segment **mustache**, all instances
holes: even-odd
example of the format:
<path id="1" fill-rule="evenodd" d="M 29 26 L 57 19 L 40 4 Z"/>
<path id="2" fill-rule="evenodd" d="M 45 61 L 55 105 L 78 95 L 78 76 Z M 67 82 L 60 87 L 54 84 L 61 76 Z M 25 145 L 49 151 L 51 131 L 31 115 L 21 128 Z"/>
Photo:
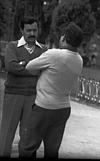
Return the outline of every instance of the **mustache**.
<path id="1" fill-rule="evenodd" d="M 36 36 L 30 36 L 27 38 L 36 38 Z"/>

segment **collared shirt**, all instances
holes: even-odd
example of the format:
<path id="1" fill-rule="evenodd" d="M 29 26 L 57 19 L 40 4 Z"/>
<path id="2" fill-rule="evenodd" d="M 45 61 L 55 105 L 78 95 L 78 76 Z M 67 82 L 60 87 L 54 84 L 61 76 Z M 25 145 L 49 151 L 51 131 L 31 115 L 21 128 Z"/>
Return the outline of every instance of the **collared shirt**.
<path id="1" fill-rule="evenodd" d="M 34 51 L 35 47 L 33 46 L 30 48 L 25 40 L 23 36 L 22 35 L 21 39 L 18 40 L 17 48 L 18 47 L 24 46 L 30 54 Z M 36 41 L 35 44 L 41 48 L 43 47 Z"/>

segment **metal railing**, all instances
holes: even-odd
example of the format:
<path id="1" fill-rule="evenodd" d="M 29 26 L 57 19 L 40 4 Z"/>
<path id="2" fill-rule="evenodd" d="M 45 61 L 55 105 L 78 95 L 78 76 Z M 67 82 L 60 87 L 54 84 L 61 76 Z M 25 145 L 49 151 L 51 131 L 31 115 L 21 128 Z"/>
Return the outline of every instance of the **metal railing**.
<path id="1" fill-rule="evenodd" d="M 100 81 L 98 81 L 94 79 L 88 78 L 83 77 L 85 76 L 80 76 L 78 80 L 78 89 L 76 94 L 75 99 L 79 101 L 85 101 L 87 103 L 93 104 L 100 105 Z"/>

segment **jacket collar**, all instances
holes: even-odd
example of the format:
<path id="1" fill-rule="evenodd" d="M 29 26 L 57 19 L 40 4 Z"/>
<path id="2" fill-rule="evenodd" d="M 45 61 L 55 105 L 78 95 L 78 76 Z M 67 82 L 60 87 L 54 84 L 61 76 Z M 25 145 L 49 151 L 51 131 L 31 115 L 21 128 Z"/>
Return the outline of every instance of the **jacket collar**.
<path id="1" fill-rule="evenodd" d="M 22 35 L 21 39 L 18 40 L 17 48 L 18 47 L 20 47 L 26 45 L 27 43 Z M 35 44 L 41 48 L 43 47 L 40 45 L 41 44 L 36 41 Z"/>

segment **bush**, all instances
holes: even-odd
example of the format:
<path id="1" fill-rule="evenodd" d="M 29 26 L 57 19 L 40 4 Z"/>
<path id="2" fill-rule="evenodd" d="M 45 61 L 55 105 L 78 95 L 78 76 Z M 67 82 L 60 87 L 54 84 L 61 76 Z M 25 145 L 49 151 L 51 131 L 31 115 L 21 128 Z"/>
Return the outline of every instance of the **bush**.
<path id="1" fill-rule="evenodd" d="M 51 28 L 53 32 L 57 35 L 58 39 L 59 39 L 60 36 L 64 34 L 66 27 L 71 21 L 73 21 L 78 25 L 81 27 L 84 32 L 84 37 L 86 40 L 89 39 L 95 30 L 95 19 L 92 13 L 91 6 L 92 5 L 90 5 L 88 0 L 71 0 L 67 1 L 63 1 L 65 2 L 59 4 L 55 9 L 52 17 L 52 23 Z"/>

